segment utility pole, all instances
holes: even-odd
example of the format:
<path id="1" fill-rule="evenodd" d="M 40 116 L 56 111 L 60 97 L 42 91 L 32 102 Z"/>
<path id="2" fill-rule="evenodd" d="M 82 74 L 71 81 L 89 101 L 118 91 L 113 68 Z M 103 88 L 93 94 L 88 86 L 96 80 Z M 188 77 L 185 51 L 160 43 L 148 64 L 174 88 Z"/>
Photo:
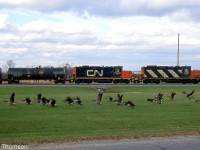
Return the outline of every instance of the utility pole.
<path id="1" fill-rule="evenodd" d="M 178 48 L 177 61 L 177 66 L 179 66 L 179 38 L 180 34 L 178 32 Z"/>

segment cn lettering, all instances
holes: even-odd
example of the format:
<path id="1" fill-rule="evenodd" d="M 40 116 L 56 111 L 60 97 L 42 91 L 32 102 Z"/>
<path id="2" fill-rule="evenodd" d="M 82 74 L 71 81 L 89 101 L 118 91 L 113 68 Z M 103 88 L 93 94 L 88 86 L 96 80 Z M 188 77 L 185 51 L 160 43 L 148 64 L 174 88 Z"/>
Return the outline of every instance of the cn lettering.
<path id="1" fill-rule="evenodd" d="M 94 77 L 98 75 L 102 77 L 103 75 L 103 70 L 100 71 L 100 72 L 97 70 L 87 70 L 87 76 L 92 77 Z"/>

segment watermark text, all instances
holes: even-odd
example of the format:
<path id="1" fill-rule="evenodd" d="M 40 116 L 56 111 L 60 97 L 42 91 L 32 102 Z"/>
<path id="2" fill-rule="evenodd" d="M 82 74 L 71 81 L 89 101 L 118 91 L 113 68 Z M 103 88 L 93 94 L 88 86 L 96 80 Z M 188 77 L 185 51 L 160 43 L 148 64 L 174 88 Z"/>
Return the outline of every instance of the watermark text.
<path id="1" fill-rule="evenodd" d="M 2 149 L 5 150 L 24 150 L 28 149 L 28 145 L 13 145 L 1 144 Z"/>

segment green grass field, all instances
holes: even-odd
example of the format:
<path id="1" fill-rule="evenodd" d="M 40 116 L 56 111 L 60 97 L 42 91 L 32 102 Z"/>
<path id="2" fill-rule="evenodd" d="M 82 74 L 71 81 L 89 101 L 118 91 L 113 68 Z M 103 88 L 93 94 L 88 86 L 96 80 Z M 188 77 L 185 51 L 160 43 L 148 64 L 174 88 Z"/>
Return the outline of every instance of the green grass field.
<path id="1" fill-rule="evenodd" d="M 69 87 L 14 87 L 10 86 L 6 87 L 1 86 L 0 91 L 0 143 L 21 144 L 29 144 L 49 142 L 62 142 L 79 140 L 103 139 L 132 138 L 158 136 L 185 135 L 200 135 L 200 103 L 194 103 L 193 100 L 188 100 L 182 93 L 182 91 L 191 92 L 194 88 L 195 92 L 194 95 L 195 99 L 200 99 L 200 86 L 112 86 L 108 86 L 104 92 L 102 105 L 97 105 L 95 101 L 91 101 L 96 99 L 98 92 L 96 88 L 87 86 Z M 57 101 L 57 107 L 53 108 L 49 106 L 44 106 L 41 104 L 35 102 L 31 105 L 26 105 L 24 101 L 20 101 L 28 96 L 32 99 L 35 98 L 38 93 L 40 93 L 47 98 L 55 98 Z M 137 106 L 133 109 L 122 105 L 118 106 L 113 102 L 108 102 L 106 97 L 111 96 L 116 97 L 117 93 L 123 93 L 124 95 L 123 100 L 132 100 Z M 80 96 L 84 106 L 74 105 L 70 106 L 63 101 L 68 95 L 73 97 Z M 152 98 L 158 94 L 161 91 L 164 95 L 163 104 L 150 103 L 145 100 L 148 98 Z M 8 103 L 2 101 L 8 100 L 12 92 L 16 94 L 15 98 L 16 106 L 9 106 Z M 174 101 L 169 101 L 168 95 L 173 91 L 177 93 Z"/>

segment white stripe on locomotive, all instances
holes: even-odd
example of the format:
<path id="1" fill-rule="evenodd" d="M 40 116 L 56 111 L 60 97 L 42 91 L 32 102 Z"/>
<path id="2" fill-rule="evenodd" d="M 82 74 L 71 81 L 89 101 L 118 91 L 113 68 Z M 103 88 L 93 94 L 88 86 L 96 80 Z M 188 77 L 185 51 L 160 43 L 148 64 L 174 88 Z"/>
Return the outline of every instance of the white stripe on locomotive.
<path id="1" fill-rule="evenodd" d="M 152 71 L 154 70 L 145 70 L 153 77 L 158 78 L 158 76 Z"/>
<path id="2" fill-rule="evenodd" d="M 161 76 L 165 78 L 169 78 L 169 76 L 162 70 L 157 70 L 160 74 Z"/>
<path id="3" fill-rule="evenodd" d="M 179 78 L 179 77 L 175 71 L 170 69 L 168 69 L 169 72 L 173 77 L 178 78 Z"/>
<path id="4" fill-rule="evenodd" d="M 182 74 L 182 70 L 181 69 L 177 70 Z"/>

